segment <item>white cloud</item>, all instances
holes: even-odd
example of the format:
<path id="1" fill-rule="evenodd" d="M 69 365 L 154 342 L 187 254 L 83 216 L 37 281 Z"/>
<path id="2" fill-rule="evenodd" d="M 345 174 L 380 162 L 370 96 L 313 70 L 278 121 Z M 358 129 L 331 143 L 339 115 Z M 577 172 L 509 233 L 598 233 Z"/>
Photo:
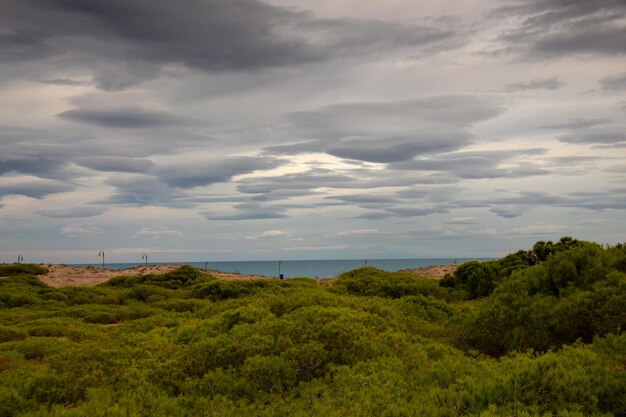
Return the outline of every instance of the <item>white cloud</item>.
<path id="1" fill-rule="evenodd" d="M 372 235 L 387 234 L 390 232 L 384 232 L 377 229 L 355 229 L 351 230 L 342 230 L 337 233 L 337 236 L 351 236 Z"/>
<path id="2" fill-rule="evenodd" d="M 251 240 L 265 239 L 272 238 L 289 238 L 293 235 L 292 234 L 288 232 L 279 230 L 270 230 L 257 234 L 251 235 L 246 237 L 246 239 Z"/>
<path id="3" fill-rule="evenodd" d="M 183 233 L 179 231 L 173 230 L 159 229 L 143 228 L 133 235 L 132 238 L 147 239 L 152 239 L 156 240 L 161 239 L 179 239 L 184 237 Z"/>
<path id="4" fill-rule="evenodd" d="M 65 236 L 74 238 L 77 237 L 85 237 L 102 234 L 104 232 L 100 228 L 96 227 L 86 227 L 79 225 L 73 224 L 62 227 L 60 232 Z"/>
<path id="5" fill-rule="evenodd" d="M 538 224 L 540 225 L 531 225 L 519 227 L 516 227 L 511 230 L 511 234 L 530 235 L 558 235 L 562 233 L 566 233 L 571 231 L 573 227 L 567 226 L 557 225 L 543 224 L 545 225 Z"/>

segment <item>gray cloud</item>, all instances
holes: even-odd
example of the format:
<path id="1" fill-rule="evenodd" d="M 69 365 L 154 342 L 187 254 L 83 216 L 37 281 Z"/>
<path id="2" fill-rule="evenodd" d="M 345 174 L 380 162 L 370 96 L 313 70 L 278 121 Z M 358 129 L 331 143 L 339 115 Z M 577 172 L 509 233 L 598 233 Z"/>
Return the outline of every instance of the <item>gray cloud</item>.
<path id="1" fill-rule="evenodd" d="M 503 218 L 514 218 L 519 217 L 533 208 L 542 207 L 584 209 L 597 211 L 606 210 L 626 210 L 626 190 L 622 188 L 596 191 L 578 192 L 566 194 L 559 194 L 540 191 L 523 191 L 509 197 L 488 199 L 470 199 L 450 201 L 445 207 L 452 209 L 459 208 L 481 208 L 489 207 L 490 211 Z"/>
<path id="2" fill-rule="evenodd" d="M 545 149 L 530 149 L 528 150 L 501 151 L 459 152 L 391 164 L 388 168 L 398 170 L 435 171 L 441 171 L 451 173 L 461 178 L 468 179 L 515 177 L 524 177 L 534 175 L 548 175 L 550 171 L 540 167 L 534 166 L 526 161 L 517 164 L 513 167 L 502 168 L 498 166 L 504 162 L 522 156 L 534 156 L 544 154 Z"/>
<path id="3" fill-rule="evenodd" d="M 372 212 L 359 215 L 354 217 L 355 219 L 382 220 L 390 218 L 407 218 L 428 216 L 434 214 L 441 214 L 448 213 L 449 209 L 443 206 L 436 206 L 434 207 L 426 207 L 422 208 L 408 207 L 398 207 L 386 209 L 384 211 Z"/>
<path id="4" fill-rule="evenodd" d="M 167 113 L 152 111 L 136 107 L 122 107 L 113 109 L 76 109 L 63 112 L 57 116 L 69 121 L 111 128 L 136 129 L 161 127 L 160 126 L 179 124 L 181 122 L 180 118 Z"/>
<path id="5" fill-rule="evenodd" d="M 189 164 L 170 166 L 159 168 L 157 174 L 162 181 L 172 187 L 184 188 L 184 189 L 214 184 L 228 181 L 237 175 L 249 173 L 260 170 L 266 170 L 278 167 L 285 162 L 283 160 L 267 157 L 263 158 L 255 157 L 229 157 L 220 159 L 203 161 L 202 163 Z"/>
<path id="6" fill-rule="evenodd" d="M 216 221 L 262 220 L 263 219 L 280 219 L 288 217 L 285 213 L 286 208 L 281 206 L 265 206 L 256 202 L 248 202 L 239 204 L 233 206 L 235 212 L 226 214 L 222 213 L 217 213 L 209 211 L 201 212 L 207 220 Z"/>
<path id="7" fill-rule="evenodd" d="M 179 203 L 176 199 L 187 197 L 184 193 L 177 189 L 173 188 L 162 182 L 157 178 L 153 176 L 143 175 L 135 175 L 131 177 L 114 178 L 107 181 L 107 184 L 116 188 L 116 191 L 110 196 L 105 199 L 94 202 L 97 204 L 127 206 L 144 206 L 149 205 L 175 207 L 182 207 L 189 206 L 189 203 Z"/>
<path id="8" fill-rule="evenodd" d="M 358 194 L 354 195 L 350 195 L 338 196 L 326 197 L 329 199 L 333 199 L 338 200 L 349 203 L 353 203 L 363 205 L 378 205 L 382 204 L 385 205 L 395 203 L 398 201 L 396 198 L 388 196 L 380 195 Z"/>
<path id="9" fill-rule="evenodd" d="M 6 154 L 0 155 L 0 175 L 12 173 L 18 173 L 54 179 L 68 179 L 72 177 L 71 173 L 66 168 L 68 162 L 43 154 L 39 154 L 30 152 L 26 153 L 12 153 L 9 149 L 5 149 Z"/>
<path id="10" fill-rule="evenodd" d="M 558 80 L 557 76 L 549 78 L 543 79 L 533 79 L 532 81 L 524 83 L 525 82 L 519 82 L 510 84 L 506 87 L 510 90 L 539 90 L 543 89 L 550 90 L 556 90 L 564 86 L 565 84 Z"/>
<path id="11" fill-rule="evenodd" d="M 489 210 L 500 217 L 509 219 L 519 217 L 523 215 L 526 210 L 520 207 L 508 207 L 502 206 L 504 207 L 494 207 Z"/>
<path id="12" fill-rule="evenodd" d="M 608 128 L 606 129 L 598 129 L 577 131 L 558 137 L 560 141 L 568 143 L 593 144 L 601 145 L 604 144 L 618 144 L 622 142 L 626 142 L 626 132 L 622 130 L 612 130 Z"/>
<path id="13" fill-rule="evenodd" d="M 75 189 L 75 185 L 70 184 L 45 180 L 32 180 L 34 181 L 21 182 L 5 185 L 0 185 L 0 198 L 10 195 L 21 195 L 37 199 L 42 199 L 48 195 L 72 191 Z"/>
<path id="14" fill-rule="evenodd" d="M 250 194 L 264 194 L 274 192 L 277 190 L 309 190 L 321 187 L 332 187 L 354 181 L 354 177 L 334 172 L 329 170 L 318 169 L 300 173 L 288 174 L 280 176 L 270 177 L 261 177 L 246 179 L 239 182 L 237 188 L 239 192 Z"/>
<path id="15" fill-rule="evenodd" d="M 0 131 L 0 143 L 2 143 L 2 153 L 0 157 L 0 174 L 21 174 L 66 181 L 89 176 L 81 166 L 97 171 L 141 173 L 150 172 L 155 166 L 153 162 L 143 157 L 166 152 L 171 153 L 172 145 L 172 138 L 158 131 L 150 131 L 149 137 L 135 135 L 131 132 L 125 131 L 123 136 L 114 135 L 103 139 L 80 130 L 55 130 L 15 128 L 1 126 Z M 176 139 L 176 151 L 183 150 L 198 142 L 187 138 L 181 133 Z"/>
<path id="16" fill-rule="evenodd" d="M 297 112 L 289 115 L 289 119 L 294 126 L 294 134 L 308 140 L 303 143 L 266 148 L 265 151 L 270 154 L 274 151 L 280 154 L 310 152 L 324 152 L 341 158 L 384 163 L 409 160 L 417 155 L 456 149 L 471 142 L 472 136 L 467 129 L 475 123 L 496 117 L 505 109 L 487 97 L 469 96 L 440 96 L 391 102 L 357 103 L 350 103 L 327 106 L 313 111 Z"/>
<path id="17" fill-rule="evenodd" d="M 151 160 L 139 158 L 130 158 L 115 156 L 98 156 L 94 157 L 80 157 L 73 159 L 73 162 L 77 164 L 93 170 L 100 171 L 122 172 L 137 173 L 146 173 L 153 169 L 155 165 Z"/>
<path id="18" fill-rule="evenodd" d="M 69 78 L 56 78 L 43 80 L 40 82 L 47 84 L 66 86 L 85 86 L 92 85 L 94 81 L 89 81 L 73 79 Z"/>
<path id="19" fill-rule="evenodd" d="M 115 192 L 106 199 L 94 202 L 100 204 L 112 205 L 145 206 L 150 205 L 172 207 L 193 207 L 200 204 L 223 201 L 240 201 L 238 198 L 223 200 L 219 198 L 195 197 L 187 193 L 188 189 L 220 183 L 229 182 L 234 176 L 274 168 L 282 164 L 282 160 L 271 158 L 243 157 L 226 157 L 219 159 L 210 159 L 200 162 L 172 165 L 164 165 L 149 169 L 152 175 L 135 175 L 128 177 L 115 177 L 108 180 L 107 184 L 116 188 Z"/>
<path id="20" fill-rule="evenodd" d="M 567 195 L 563 195 L 532 191 L 519 193 L 518 196 L 496 200 L 495 203 L 500 204 L 511 204 L 519 206 L 534 206 L 541 205 L 546 206 L 584 208 L 593 210 L 616 209 L 626 209 L 626 194 L 622 188 L 613 190 L 581 193 L 571 193 Z"/>
<path id="21" fill-rule="evenodd" d="M 570 121 L 565 123 L 555 124 L 542 126 L 542 128 L 547 129 L 554 129 L 558 130 L 565 129 L 580 129 L 592 127 L 608 123 L 611 120 L 600 118 L 575 118 L 570 120 Z"/>
<path id="22" fill-rule="evenodd" d="M 595 55 L 613 55 L 626 53 L 626 27 L 623 22 L 626 15 L 626 4 L 620 1 L 608 0 L 591 1 L 583 0 L 555 0 L 551 1 L 533 0 L 516 1 L 514 6 L 499 7 L 494 13 L 495 17 L 508 16 L 516 16 L 524 19 L 521 26 L 510 30 L 501 36 L 501 40 L 508 44 L 508 49 L 522 52 L 529 56 L 551 58 L 574 54 Z"/>
<path id="23" fill-rule="evenodd" d="M 35 212 L 41 215 L 46 217 L 58 219 L 75 218 L 84 218 L 93 217 L 102 214 L 107 210 L 105 208 L 95 207 L 76 207 L 78 208 L 54 209 L 40 210 Z"/>
<path id="24" fill-rule="evenodd" d="M 123 89 L 133 84 L 158 75 L 166 64 L 176 64 L 205 71 L 246 71 L 323 61 L 334 57 L 375 52 L 404 47 L 416 48 L 425 46 L 435 50 L 454 46 L 454 32 L 435 28 L 355 19 L 317 19 L 311 14 L 274 6 L 255 0 L 220 0 L 214 1 L 182 0 L 175 3 L 164 0 L 136 0 L 131 3 L 120 0 L 102 2 L 95 0 L 76 1 L 72 0 L 5 0 L 0 25 L 5 29 L 0 38 L 0 61 L 10 62 L 48 58 L 69 58 L 75 67 L 90 68 L 100 88 L 113 91 Z"/>
<path id="25" fill-rule="evenodd" d="M 607 77 L 600 79 L 600 83 L 603 89 L 609 91 L 616 91 L 620 92 L 626 90 L 626 73 Z"/>

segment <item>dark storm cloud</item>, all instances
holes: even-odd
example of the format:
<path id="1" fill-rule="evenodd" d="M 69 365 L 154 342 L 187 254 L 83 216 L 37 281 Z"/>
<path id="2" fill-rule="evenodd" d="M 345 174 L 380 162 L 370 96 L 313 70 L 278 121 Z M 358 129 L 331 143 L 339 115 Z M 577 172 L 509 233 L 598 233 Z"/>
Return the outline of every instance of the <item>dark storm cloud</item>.
<path id="1" fill-rule="evenodd" d="M 529 82 L 519 82 L 507 85 L 508 90 L 539 90 L 543 89 L 550 90 L 556 90 L 566 85 L 560 81 L 559 81 L 557 77 L 553 77 L 545 79 L 534 79 Z"/>
<path id="2" fill-rule="evenodd" d="M 626 90 L 626 73 L 622 74 L 606 77 L 600 80 L 600 83 L 603 89 L 609 91 L 616 91 L 620 92 Z"/>
<path id="3" fill-rule="evenodd" d="M 13 183 L 15 184 L 0 185 L 0 198 L 10 195 L 21 195 L 37 199 L 42 199 L 48 195 L 73 191 L 76 187 L 71 184 L 42 180 L 36 180 L 32 181 Z"/>
<path id="4" fill-rule="evenodd" d="M 96 0 L 46 0 L 42 1 L 10 0 L 4 3 L 10 13 L 3 13 L 3 26 L 7 29 L 2 39 L 5 47 L 12 47 L 13 56 L 29 56 L 19 46 L 32 50 L 31 54 L 52 54 L 64 48 L 86 48 L 98 45 L 104 49 L 99 52 L 108 54 L 110 59 L 132 58 L 152 62 L 179 62 L 194 67 L 217 69 L 240 69 L 266 67 L 316 58 L 301 42 L 281 38 L 275 29 L 308 18 L 304 15 L 250 0 L 209 1 L 185 0 L 174 3 L 169 1 L 138 0 L 131 2 L 116 0 L 104 2 Z"/>
<path id="5" fill-rule="evenodd" d="M 471 143 L 472 136 L 467 129 L 475 123 L 496 117 L 505 109 L 487 97 L 471 96 L 439 96 L 391 102 L 347 103 L 328 106 L 316 110 L 291 113 L 288 117 L 293 125 L 294 134 L 308 142 L 265 148 L 266 153 L 275 152 L 282 155 L 290 153 L 323 152 L 342 158 L 371 162 L 386 163 L 409 160 L 418 155 L 456 149 Z"/>
<path id="6" fill-rule="evenodd" d="M 516 16 L 523 19 L 521 26 L 510 30 L 500 38 L 509 45 L 507 49 L 516 50 L 531 56 L 550 58 L 574 54 L 597 55 L 613 55 L 626 53 L 626 26 L 623 21 L 626 16 L 626 5 L 623 1 L 607 0 L 590 1 L 586 0 L 524 0 L 514 1 L 512 6 L 501 7 L 494 12 L 495 16 Z"/>
<path id="7" fill-rule="evenodd" d="M 84 218 L 93 217 L 102 214 L 107 210 L 105 208 L 95 207 L 76 207 L 78 208 L 54 209 L 42 210 L 35 212 L 41 215 L 46 217 L 58 219 L 77 218 Z"/>
<path id="8" fill-rule="evenodd" d="M 158 74 L 162 65 L 175 64 L 205 71 L 246 71 L 316 62 L 331 58 L 403 47 L 427 47 L 435 50 L 449 47 L 455 33 L 434 28 L 355 19 L 317 19 L 311 14 L 274 6 L 255 0 L 184 0 L 173 2 L 166 0 L 104 1 L 96 0 L 4 0 L 0 23 L 4 29 L 0 36 L 0 61 L 10 62 L 47 58 L 69 58 L 75 67 L 91 68 L 97 84 L 105 90 L 119 90 Z"/>
<path id="9" fill-rule="evenodd" d="M 121 107 L 113 109 L 75 109 L 63 112 L 57 116 L 69 121 L 111 128 L 137 129 L 148 128 L 153 128 L 168 125 L 180 124 L 181 119 L 173 115 L 167 113 L 152 111 L 136 107 Z"/>

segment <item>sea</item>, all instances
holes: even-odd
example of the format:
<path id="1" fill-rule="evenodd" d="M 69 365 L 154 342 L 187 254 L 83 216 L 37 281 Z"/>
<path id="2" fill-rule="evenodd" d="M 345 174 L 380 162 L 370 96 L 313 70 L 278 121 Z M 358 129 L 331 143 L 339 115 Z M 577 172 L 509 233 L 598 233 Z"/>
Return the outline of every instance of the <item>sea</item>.
<path id="1" fill-rule="evenodd" d="M 489 260 L 485 258 L 435 258 L 433 259 L 384 259 L 320 260 L 261 261 L 194 262 L 177 262 L 157 263 L 151 262 L 147 265 L 164 265 L 168 264 L 187 265 L 203 269 L 214 270 L 234 273 L 260 275 L 274 277 L 278 277 L 282 274 L 284 278 L 306 277 L 311 278 L 329 278 L 337 276 L 344 272 L 366 266 L 370 266 L 383 270 L 392 272 L 402 270 L 438 265 L 460 264 L 470 260 Z M 104 268 L 118 270 L 144 265 L 144 263 L 106 263 Z M 72 266 L 88 266 L 101 267 L 101 264 L 76 264 Z"/>

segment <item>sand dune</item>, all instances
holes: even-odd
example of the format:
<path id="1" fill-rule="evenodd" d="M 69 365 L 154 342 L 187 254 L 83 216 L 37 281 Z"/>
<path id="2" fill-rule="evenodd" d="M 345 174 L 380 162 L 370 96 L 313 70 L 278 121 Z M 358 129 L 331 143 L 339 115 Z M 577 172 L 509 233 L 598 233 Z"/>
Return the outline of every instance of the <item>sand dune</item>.
<path id="1" fill-rule="evenodd" d="M 41 266 L 47 267 L 49 273 L 39 276 L 41 281 L 53 287 L 78 286 L 87 286 L 96 285 L 107 281 L 117 276 L 137 276 L 149 274 L 162 274 L 177 269 L 181 265 L 155 265 L 141 266 L 120 270 L 116 270 L 88 267 L 78 267 L 59 264 L 46 264 Z M 239 274 L 217 271 L 207 271 L 216 278 L 228 280 L 277 279 L 275 278 L 256 275 Z"/>

